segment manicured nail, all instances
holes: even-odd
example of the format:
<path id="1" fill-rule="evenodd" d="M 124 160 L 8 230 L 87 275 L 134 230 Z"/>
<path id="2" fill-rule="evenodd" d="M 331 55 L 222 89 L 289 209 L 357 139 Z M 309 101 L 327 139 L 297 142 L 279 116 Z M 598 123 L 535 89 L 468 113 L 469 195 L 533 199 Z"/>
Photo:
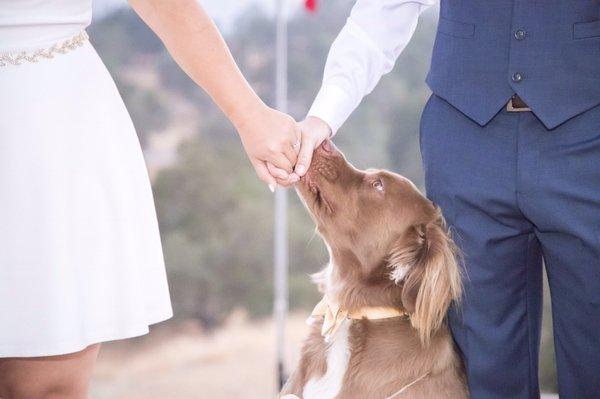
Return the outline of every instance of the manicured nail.
<path id="1" fill-rule="evenodd" d="M 274 193 L 275 191 L 275 184 L 269 184 L 268 186 L 271 192 Z"/>
<path id="2" fill-rule="evenodd" d="M 298 167 L 296 169 L 296 173 L 300 175 L 303 175 L 305 172 L 305 166 L 303 165 L 298 165 Z"/>

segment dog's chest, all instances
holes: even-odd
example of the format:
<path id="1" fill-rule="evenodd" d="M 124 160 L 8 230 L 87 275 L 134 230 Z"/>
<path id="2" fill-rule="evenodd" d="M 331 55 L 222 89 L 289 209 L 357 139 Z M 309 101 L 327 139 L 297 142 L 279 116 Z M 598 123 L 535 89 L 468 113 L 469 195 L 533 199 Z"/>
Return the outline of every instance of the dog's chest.
<path id="1" fill-rule="evenodd" d="M 303 399 L 333 399 L 338 395 L 342 388 L 343 381 L 347 370 L 351 354 L 350 341 L 350 327 L 353 321 L 346 319 L 342 323 L 334 336 L 331 337 L 331 341 L 328 347 L 326 360 L 327 368 L 325 374 L 319 377 L 311 378 L 306 384 L 303 390 Z"/>

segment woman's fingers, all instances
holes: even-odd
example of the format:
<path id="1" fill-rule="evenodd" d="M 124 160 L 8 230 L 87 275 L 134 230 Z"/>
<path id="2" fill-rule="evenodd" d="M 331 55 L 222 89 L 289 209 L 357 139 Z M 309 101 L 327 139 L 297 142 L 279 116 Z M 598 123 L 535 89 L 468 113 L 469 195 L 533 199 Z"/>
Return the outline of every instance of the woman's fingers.
<path id="1" fill-rule="evenodd" d="M 256 173 L 260 180 L 266 183 L 271 191 L 274 192 L 277 184 L 276 179 L 272 176 L 267 167 L 265 163 L 259 160 L 252 160 L 252 164 L 255 169 Z"/>
<path id="2" fill-rule="evenodd" d="M 290 176 L 289 175 L 285 170 L 278 168 L 269 162 L 267 162 L 266 165 L 269 172 L 275 179 L 282 180 L 286 180 Z"/>
<path id="3" fill-rule="evenodd" d="M 276 180 L 278 184 L 287 187 L 291 186 L 299 181 L 299 177 L 294 173 L 288 175 L 286 172 L 278 168 L 271 164 L 272 163 L 267 162 L 266 164 L 269 172 Z M 284 177 L 284 175 L 287 176 L 288 177 Z"/>
<path id="4" fill-rule="evenodd" d="M 291 173 L 295 164 L 297 163 L 297 159 L 301 144 L 301 131 L 299 126 L 296 122 L 290 129 L 286 134 L 287 138 L 283 140 L 285 141 L 281 146 L 283 155 L 291 162 L 292 170 L 288 173 Z"/>
<path id="5" fill-rule="evenodd" d="M 301 139 L 299 138 L 295 140 L 295 141 L 290 143 L 284 147 L 284 154 L 289 161 L 294 165 L 297 163 L 297 159 L 301 143 Z"/>
<path id="6" fill-rule="evenodd" d="M 301 146 L 302 134 L 302 130 L 299 122 L 294 127 L 295 140 L 291 143 L 291 147 L 295 155 L 295 159 L 297 162 L 297 157 L 300 151 Z M 294 164 L 296 163 L 295 161 Z"/>
<path id="7" fill-rule="evenodd" d="M 292 148 L 296 156 L 296 160 L 301 148 L 301 144 L 302 136 L 303 135 L 299 134 L 296 141 L 292 144 Z"/>
<path id="8" fill-rule="evenodd" d="M 268 185 L 270 190 L 274 192 L 277 185 L 288 187 L 296 183 L 300 178 L 294 173 L 290 174 L 268 162 L 264 162 L 257 160 L 253 160 L 252 163 L 259 178 Z"/>
<path id="9" fill-rule="evenodd" d="M 274 152 L 265 160 L 270 163 L 274 166 L 280 169 L 285 171 L 287 174 L 285 178 L 291 173 L 292 173 L 294 168 L 294 164 L 281 152 Z"/>

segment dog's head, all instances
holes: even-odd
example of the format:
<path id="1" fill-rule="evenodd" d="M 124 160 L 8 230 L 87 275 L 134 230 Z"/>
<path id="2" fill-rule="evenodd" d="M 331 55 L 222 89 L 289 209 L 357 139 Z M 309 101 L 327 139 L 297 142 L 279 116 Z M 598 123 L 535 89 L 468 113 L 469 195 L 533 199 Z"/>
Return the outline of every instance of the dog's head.
<path id="1" fill-rule="evenodd" d="M 297 185 L 297 190 L 313 218 L 330 251 L 339 296 L 363 296 L 361 305 L 401 307 L 411 315 L 411 324 L 416 328 L 423 343 L 427 345 L 433 333 L 440 327 L 451 302 L 461 297 L 461 282 L 456 249 L 449 235 L 440 209 L 419 192 L 411 181 L 397 174 L 382 170 L 358 170 L 348 163 L 343 155 L 330 141 L 326 141 L 315 151 L 312 165 L 309 171 Z M 357 299 L 345 297 L 345 302 L 351 302 Z"/>

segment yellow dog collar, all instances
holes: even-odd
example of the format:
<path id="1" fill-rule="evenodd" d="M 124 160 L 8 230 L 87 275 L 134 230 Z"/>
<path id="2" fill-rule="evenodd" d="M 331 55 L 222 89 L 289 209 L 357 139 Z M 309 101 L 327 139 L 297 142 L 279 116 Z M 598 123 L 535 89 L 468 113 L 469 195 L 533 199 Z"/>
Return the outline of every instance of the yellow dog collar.
<path id="1" fill-rule="evenodd" d="M 396 308 L 390 307 L 376 307 L 370 306 L 351 311 L 344 310 L 338 305 L 324 297 L 315 307 L 310 315 L 313 317 L 322 316 L 324 317 L 321 335 L 327 338 L 332 337 L 339 328 L 341 324 L 345 319 L 360 320 L 364 319 L 373 320 L 401 317 L 408 317 L 409 314 Z"/>

